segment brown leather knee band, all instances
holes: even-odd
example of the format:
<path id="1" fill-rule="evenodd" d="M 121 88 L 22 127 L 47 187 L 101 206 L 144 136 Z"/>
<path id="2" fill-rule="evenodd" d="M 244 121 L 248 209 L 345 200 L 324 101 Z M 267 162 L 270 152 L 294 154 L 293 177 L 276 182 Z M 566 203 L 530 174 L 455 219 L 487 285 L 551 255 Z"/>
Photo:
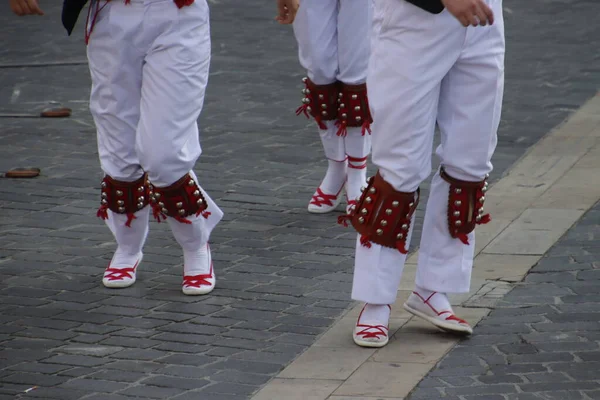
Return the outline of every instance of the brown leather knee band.
<path id="1" fill-rule="evenodd" d="M 361 236 L 360 241 L 365 247 L 370 247 L 372 242 L 386 247 L 398 249 L 402 254 L 407 254 L 406 243 L 410 229 L 412 218 L 419 201 L 419 190 L 409 193 L 396 191 L 391 185 L 384 180 L 378 172 L 374 177 L 370 178 L 368 186 L 363 192 L 357 203 L 348 216 L 340 218 L 340 223 L 346 224 L 344 219 L 350 219 L 352 225 Z"/>
<path id="2" fill-rule="evenodd" d="M 345 136 L 347 133 L 347 127 L 362 127 L 362 134 L 371 133 L 370 126 L 373 121 L 370 111 L 367 93 L 367 84 L 351 85 L 346 84 L 339 82 L 338 109 L 338 129 L 337 136 Z"/>
<path id="3" fill-rule="evenodd" d="M 308 77 L 302 79 L 306 87 L 302 91 L 304 96 L 302 100 L 303 104 L 296 111 L 297 116 L 303 113 L 308 117 L 312 116 L 318 124 L 320 129 L 327 129 L 327 126 L 322 122 L 337 119 L 338 103 L 338 82 L 326 85 L 315 85 Z"/>
<path id="4" fill-rule="evenodd" d="M 135 218 L 134 213 L 144 208 L 149 203 L 148 188 L 145 174 L 136 181 L 130 182 L 118 181 L 107 175 L 103 179 L 101 183 L 101 205 L 96 215 L 103 219 L 108 219 L 107 209 L 118 214 L 125 214 L 129 217 L 125 226 L 130 226 L 132 220 Z"/>
<path id="5" fill-rule="evenodd" d="M 485 193 L 488 187 L 487 176 L 482 181 L 476 182 L 471 182 L 459 180 L 452 177 L 441 166 L 440 171 L 440 177 L 450 184 L 447 216 L 450 235 L 454 238 L 457 238 L 465 244 L 469 244 L 467 235 L 475 230 L 476 225 L 488 223 L 491 219 L 489 214 L 484 214 Z"/>
<path id="6" fill-rule="evenodd" d="M 189 173 L 171 185 L 163 188 L 150 185 L 150 199 L 153 209 L 153 213 L 156 220 L 160 222 L 168 216 L 174 218 L 180 222 L 189 224 L 192 222 L 186 218 L 191 215 L 202 216 L 206 218 L 211 214 L 206 211 L 207 207 L 206 201 L 197 183 Z"/>

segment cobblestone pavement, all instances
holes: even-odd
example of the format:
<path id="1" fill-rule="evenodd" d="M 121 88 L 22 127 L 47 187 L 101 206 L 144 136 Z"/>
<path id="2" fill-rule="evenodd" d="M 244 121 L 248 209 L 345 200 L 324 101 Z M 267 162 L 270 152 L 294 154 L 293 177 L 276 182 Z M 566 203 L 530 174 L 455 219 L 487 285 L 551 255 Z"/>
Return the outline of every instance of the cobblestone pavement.
<path id="1" fill-rule="evenodd" d="M 59 6 L 46 5 L 47 17 L 20 19 L 12 16 L 4 4 L 0 5 L 0 32 L 6 40 L 0 51 L 0 113 L 38 110 L 55 100 L 75 110 L 70 120 L 48 120 L 0 117 L 0 170 L 30 165 L 42 168 L 42 176 L 34 180 L 0 180 L 0 400 L 22 398 L 117 400 L 137 398 L 226 400 L 247 398 L 313 342 L 348 307 L 354 233 L 335 225 L 335 216 L 313 216 L 304 209 L 325 168 L 316 132 L 306 121 L 292 116 L 298 103 L 301 76 L 290 31 L 273 23 L 274 7 L 271 1 L 247 0 L 241 10 L 237 0 L 212 0 L 213 62 L 206 106 L 201 121 L 204 153 L 196 169 L 204 186 L 227 213 L 212 239 L 219 284 L 213 295 L 199 299 L 180 295 L 181 252 L 164 225 L 152 224 L 139 279 L 134 287 L 114 292 L 101 287 L 100 276 L 115 247 L 108 231 L 95 217 L 100 177 L 95 148 L 95 133 L 87 108 L 89 85 L 81 27 L 74 38 L 66 38 L 59 24 Z M 581 23 L 600 11 L 596 0 L 507 0 L 508 55 L 505 106 L 494 181 L 537 140 L 596 92 L 600 82 L 600 35 L 596 24 Z"/>
<path id="2" fill-rule="evenodd" d="M 462 400 L 581 400 L 600 399 L 599 373 L 600 369 L 600 202 L 563 237 L 531 271 L 523 283 L 514 288 L 477 327 L 473 336 L 453 349 L 419 385 L 408 399 L 413 400 L 435 399 Z"/>

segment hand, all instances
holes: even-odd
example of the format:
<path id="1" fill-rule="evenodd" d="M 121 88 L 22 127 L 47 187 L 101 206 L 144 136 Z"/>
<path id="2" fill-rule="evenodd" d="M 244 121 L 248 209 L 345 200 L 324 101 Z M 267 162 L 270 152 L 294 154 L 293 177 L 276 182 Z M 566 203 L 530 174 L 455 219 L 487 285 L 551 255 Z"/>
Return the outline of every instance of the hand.
<path id="1" fill-rule="evenodd" d="M 281 24 L 291 24 L 294 20 L 299 7 L 299 0 L 277 0 L 278 15 L 275 19 Z"/>
<path id="2" fill-rule="evenodd" d="M 494 16 L 492 10 L 487 6 L 483 0 L 442 0 L 442 2 L 448 11 L 461 22 L 462 25 L 466 27 L 470 25 L 473 26 L 481 26 L 492 25 L 494 22 Z"/>
<path id="3" fill-rule="evenodd" d="M 29 15 L 44 15 L 43 11 L 39 7 L 38 0 L 9 0 L 10 7 L 14 13 L 20 16 Z"/>

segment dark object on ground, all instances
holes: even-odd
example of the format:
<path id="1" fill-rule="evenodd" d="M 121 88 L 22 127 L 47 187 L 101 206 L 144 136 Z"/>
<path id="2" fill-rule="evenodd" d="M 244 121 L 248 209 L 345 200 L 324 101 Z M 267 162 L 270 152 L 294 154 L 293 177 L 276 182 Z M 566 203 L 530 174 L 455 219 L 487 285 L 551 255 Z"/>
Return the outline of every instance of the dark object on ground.
<path id="1" fill-rule="evenodd" d="M 41 171 L 39 168 L 31 167 L 20 167 L 18 168 L 14 168 L 0 175 L 6 178 L 34 178 L 40 175 Z"/>
<path id="2" fill-rule="evenodd" d="M 72 110 L 66 107 L 57 107 L 53 108 L 47 108 L 43 110 L 39 113 L 0 113 L 0 118 L 63 118 L 70 117 Z"/>

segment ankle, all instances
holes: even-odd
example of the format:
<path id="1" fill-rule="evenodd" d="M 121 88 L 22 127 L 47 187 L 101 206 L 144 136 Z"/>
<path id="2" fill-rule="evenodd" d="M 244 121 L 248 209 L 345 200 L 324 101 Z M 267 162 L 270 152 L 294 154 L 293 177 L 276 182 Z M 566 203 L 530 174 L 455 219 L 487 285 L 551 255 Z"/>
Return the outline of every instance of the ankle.
<path id="1" fill-rule="evenodd" d="M 390 317 L 391 308 L 389 305 L 371 304 L 367 303 L 364 307 L 359 318 L 360 322 L 377 322 L 378 324 L 387 325 Z"/>
<path id="2" fill-rule="evenodd" d="M 420 299 L 438 311 L 452 311 L 451 305 L 446 293 L 431 291 L 418 286 L 417 285 L 414 291 Z"/>

